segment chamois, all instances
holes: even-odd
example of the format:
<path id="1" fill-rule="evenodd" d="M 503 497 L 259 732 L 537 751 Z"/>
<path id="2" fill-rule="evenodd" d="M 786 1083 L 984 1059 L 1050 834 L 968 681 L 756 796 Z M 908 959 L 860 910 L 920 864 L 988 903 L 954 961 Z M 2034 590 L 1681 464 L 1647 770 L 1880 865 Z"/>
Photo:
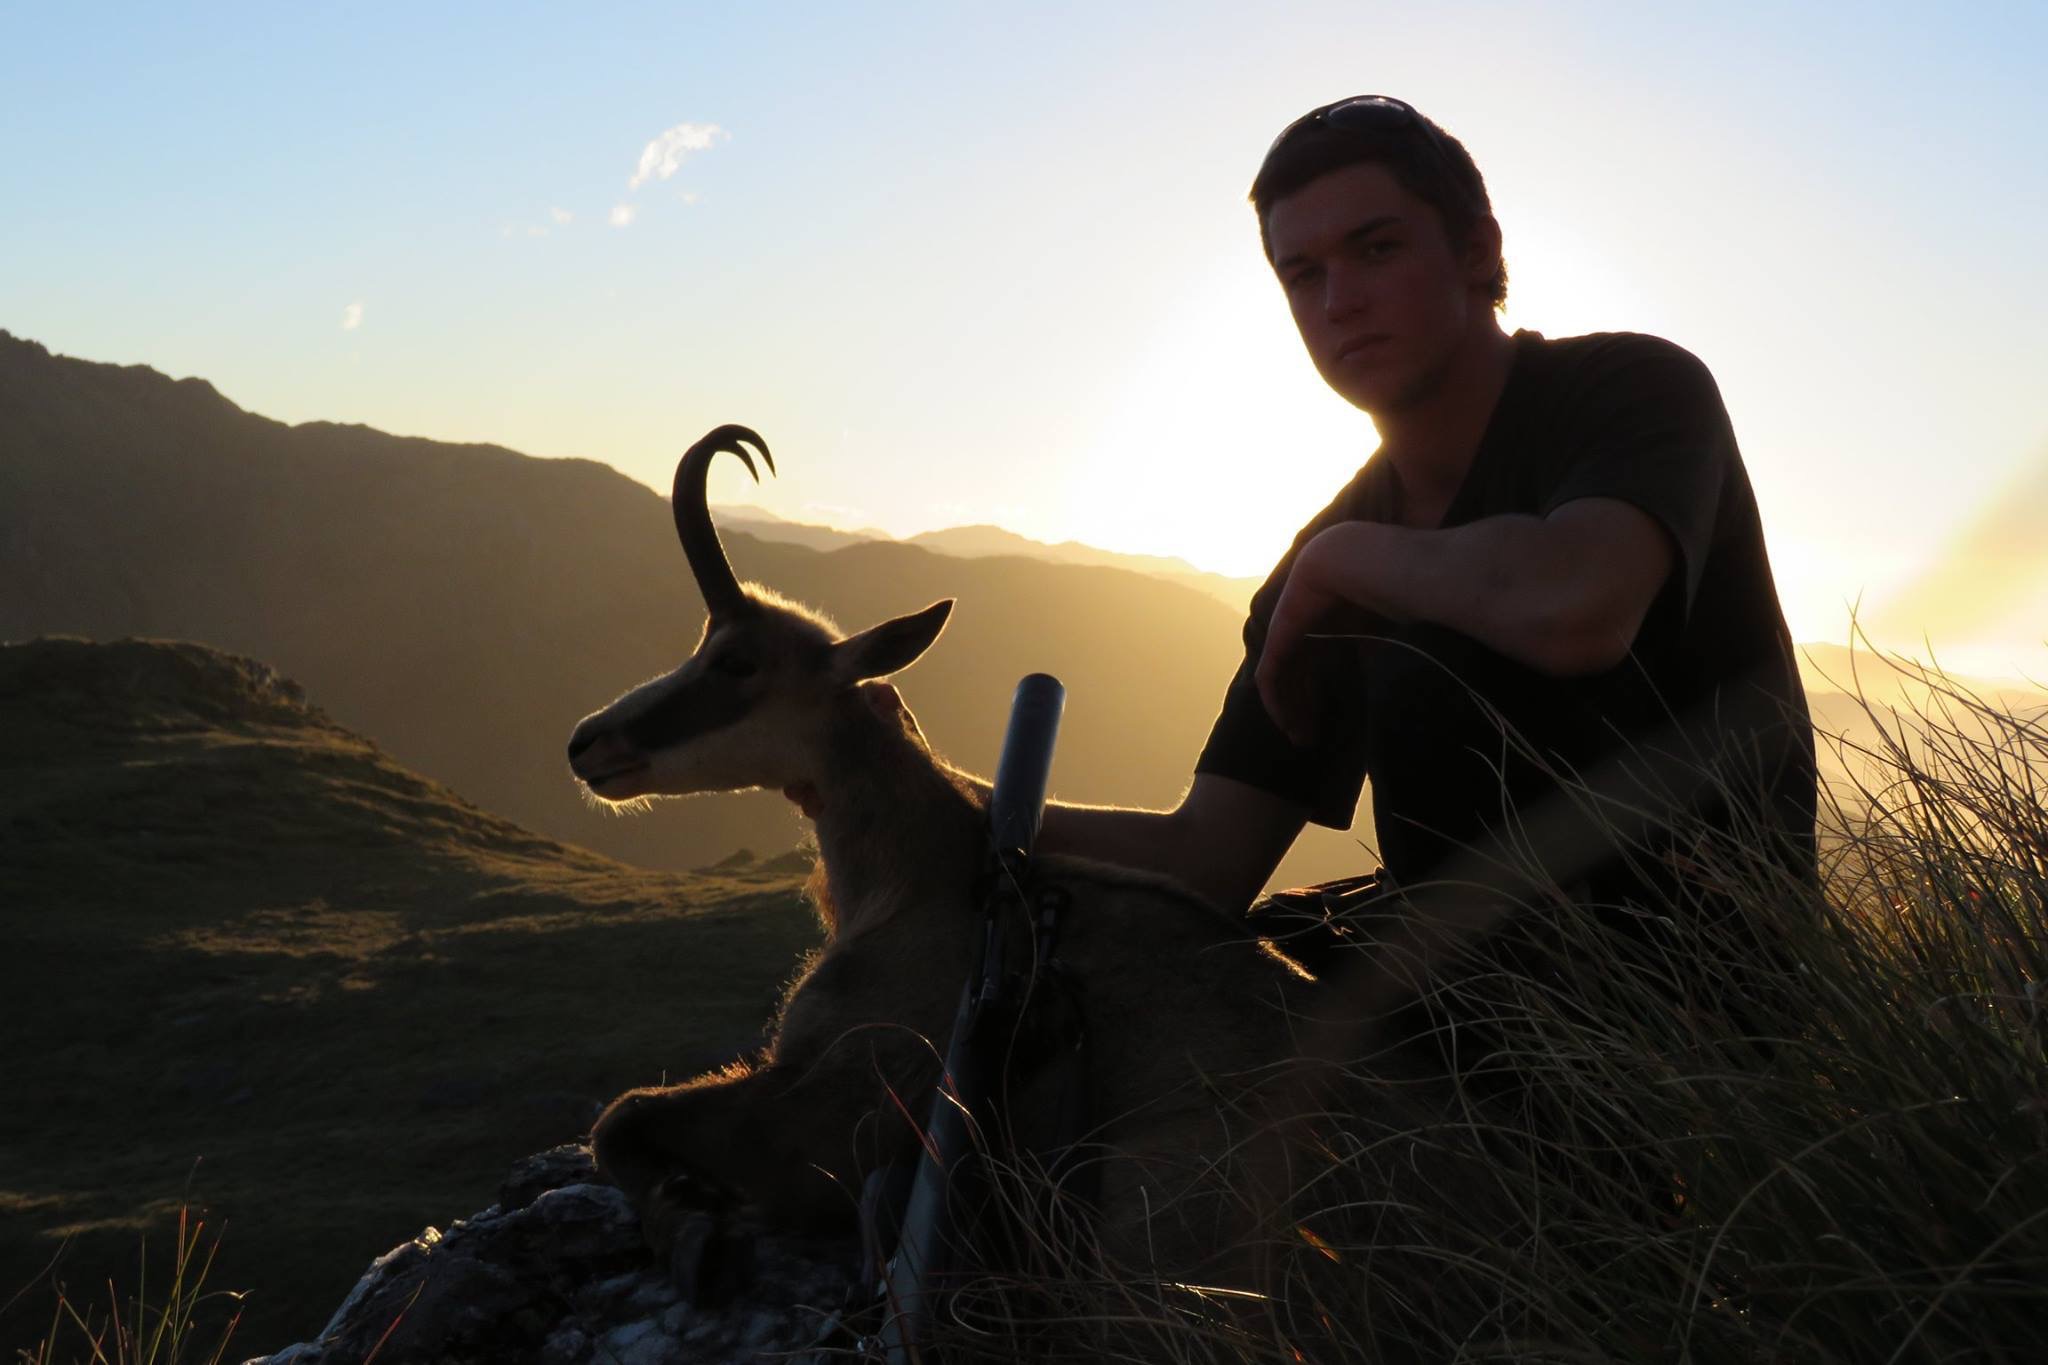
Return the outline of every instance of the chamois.
<path id="1" fill-rule="evenodd" d="M 637 687 L 576 725 L 568 750 L 573 772 L 602 801 L 756 788 L 804 788 L 820 859 L 812 890 L 827 940 L 787 997 L 770 1044 L 758 1059 L 670 1087 L 633 1089 L 609 1105 L 592 1132 L 597 1163 L 639 1209 L 649 1246 L 665 1257 L 705 1187 L 732 1192 L 777 1224 L 814 1228 L 850 1224 L 865 1175 L 918 1140 L 909 1115 L 921 1114 L 936 1082 L 962 984 L 977 960 L 983 931 L 976 889 L 986 846 L 983 792 L 937 758 L 885 677 L 913 663 L 941 634 L 952 599 L 843 637 L 822 616 L 734 576 L 705 506 L 706 467 L 721 450 L 737 455 L 759 480 L 748 445 L 774 470 L 766 444 L 748 428 L 728 424 L 711 431 L 682 456 L 674 480 L 672 513 L 708 614 L 697 648 L 676 671 Z M 1103 1249 L 1143 1273 L 1187 1274 L 1246 1228 L 1218 1170 L 1242 1151 L 1259 1115 L 1243 1099 L 1251 1078 L 1292 1056 L 1289 999 L 1309 978 L 1229 916 L 1164 878 L 1067 857 L 1039 856 L 1033 874 L 1070 894 L 1057 951 L 1086 1003 L 1085 1087 L 1095 1110 Z M 1028 1080 L 1010 1111 L 1026 1124 L 1035 1110 Z"/>

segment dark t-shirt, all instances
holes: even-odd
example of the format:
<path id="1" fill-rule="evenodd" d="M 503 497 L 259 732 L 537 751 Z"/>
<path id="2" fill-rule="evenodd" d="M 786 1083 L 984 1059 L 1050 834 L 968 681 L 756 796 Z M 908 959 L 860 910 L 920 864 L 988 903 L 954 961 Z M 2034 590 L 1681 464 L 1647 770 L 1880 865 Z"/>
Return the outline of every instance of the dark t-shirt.
<path id="1" fill-rule="evenodd" d="M 1304 530 L 1254 598 L 1244 632 L 1247 652 L 1195 771 L 1235 778 L 1306 807 L 1315 824 L 1348 828 L 1364 781 L 1370 777 L 1381 861 L 1401 884 L 1471 872 L 1454 856 L 1477 845 L 1539 859 L 1556 884 L 1590 887 L 1593 899 L 1641 901 L 1643 841 L 1671 843 L 1686 811 L 1719 828 L 1755 821 L 1781 842 L 1782 860 L 1810 865 L 1815 801 L 1813 744 L 1804 697 L 1766 554 L 1757 508 L 1718 389 L 1706 368 L 1686 351 L 1655 337 L 1612 333 L 1554 340 L 1518 332 L 1510 376 L 1443 527 L 1503 514 L 1543 516 L 1578 497 L 1621 498 L 1667 529 L 1678 556 L 1624 663 L 1596 676 L 1553 678 L 1440 625 L 1392 622 L 1359 610 L 1324 628 L 1353 638 L 1312 640 L 1323 707 L 1317 742 L 1296 748 L 1268 718 L 1252 680 L 1268 623 L 1298 551 L 1322 529 L 1345 520 L 1395 522 L 1399 485 L 1390 461 L 1374 457 Z"/>

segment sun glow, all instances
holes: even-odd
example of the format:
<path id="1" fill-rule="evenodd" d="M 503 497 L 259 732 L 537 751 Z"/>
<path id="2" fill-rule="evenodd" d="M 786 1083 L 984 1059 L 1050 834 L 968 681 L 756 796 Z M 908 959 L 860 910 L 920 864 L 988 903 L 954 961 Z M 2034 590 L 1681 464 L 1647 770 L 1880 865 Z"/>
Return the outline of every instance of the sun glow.
<path id="1" fill-rule="evenodd" d="M 1218 258 L 1112 387 L 1123 396 L 1066 489 L 1067 535 L 1111 549 L 1180 556 L 1206 569 L 1241 576 L 1262 575 L 1285 549 L 1294 532 L 1326 503 L 1378 444 L 1369 419 L 1327 390 L 1303 351 L 1271 274 L 1255 253 L 1238 250 Z M 1598 330 L 1656 330 L 1646 299 L 1589 241 L 1570 227 L 1531 213 L 1511 224 L 1511 299 L 1502 323 L 1560 337 Z"/>
<path id="2" fill-rule="evenodd" d="M 1239 576 L 1264 575 L 1294 534 L 1347 480 L 1377 443 L 1368 419 L 1326 389 L 1305 354 L 1270 275 L 1255 257 L 1221 262 L 1160 327 L 1116 386 L 1124 398 L 1090 447 L 1065 493 L 1073 537 L 1109 549 L 1181 556 L 1203 569 Z"/>
<path id="3" fill-rule="evenodd" d="M 1666 325 L 1657 315 L 1654 298 L 1602 253 L 1596 241 L 1571 225 L 1534 213 L 1518 215 L 1503 206 L 1504 256 L 1510 272 L 1510 289 L 1502 323 L 1510 329 L 1528 328 L 1552 337 L 1621 330 L 1660 333 Z"/>

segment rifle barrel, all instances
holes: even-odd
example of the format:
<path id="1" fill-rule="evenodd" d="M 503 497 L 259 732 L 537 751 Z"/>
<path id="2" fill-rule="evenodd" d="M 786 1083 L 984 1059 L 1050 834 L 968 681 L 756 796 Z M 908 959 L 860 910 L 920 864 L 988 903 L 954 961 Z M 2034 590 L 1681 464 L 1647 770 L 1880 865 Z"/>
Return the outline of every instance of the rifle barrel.
<path id="1" fill-rule="evenodd" d="M 991 800 L 991 837 L 998 856 L 1029 858 L 1040 827 L 1054 750 L 1064 704 L 1064 686 L 1050 674 L 1036 673 L 1025 676 L 1017 685 Z"/>

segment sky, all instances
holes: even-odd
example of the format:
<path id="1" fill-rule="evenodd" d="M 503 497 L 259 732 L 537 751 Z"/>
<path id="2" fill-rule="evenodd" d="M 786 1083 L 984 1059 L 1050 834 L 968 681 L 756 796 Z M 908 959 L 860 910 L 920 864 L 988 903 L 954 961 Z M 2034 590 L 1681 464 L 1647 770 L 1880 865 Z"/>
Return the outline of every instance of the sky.
<path id="1" fill-rule="evenodd" d="M 1307 107 L 1366 90 L 1405 97 L 1462 138 L 1487 176 L 1512 275 L 1507 324 L 1552 334 L 1652 331 L 1695 351 L 1719 378 L 1761 505 L 1786 614 L 1797 639 L 1841 640 L 1854 613 L 1879 641 L 1973 671 L 2048 679 L 2048 336 L 2034 314 L 2047 293 L 2047 4 L 1216 4 L 232 5 L 43 5 L 0 0 L 0 327 L 71 355 L 205 377 L 242 407 L 287 421 L 326 420 L 604 462 L 664 490 L 679 452 L 711 425 L 738 420 L 766 435 L 782 474 L 755 489 L 736 462 L 714 474 L 713 501 L 753 501 L 786 517 L 901 534 L 976 521 L 1259 575 L 1376 444 L 1370 424 L 1315 378 L 1260 254 L 1245 189 L 1272 134 Z"/>

